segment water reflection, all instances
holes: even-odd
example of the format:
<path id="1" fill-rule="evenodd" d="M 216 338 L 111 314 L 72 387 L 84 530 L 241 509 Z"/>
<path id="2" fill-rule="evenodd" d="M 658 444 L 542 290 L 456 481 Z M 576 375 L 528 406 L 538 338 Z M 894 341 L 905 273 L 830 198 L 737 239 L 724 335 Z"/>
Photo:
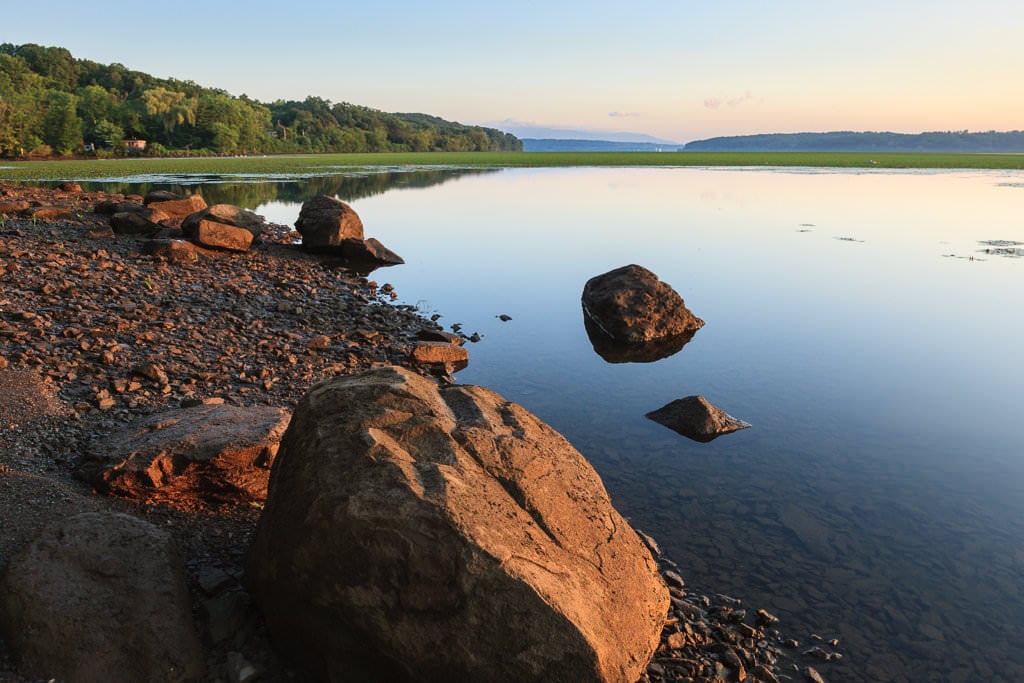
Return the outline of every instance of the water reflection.
<path id="1" fill-rule="evenodd" d="M 681 351 L 683 347 L 693 339 L 695 332 L 691 332 L 676 336 L 663 338 L 640 344 L 625 344 L 615 340 L 607 335 L 584 314 L 584 325 L 587 335 L 594 350 L 600 357 L 609 363 L 648 363 L 667 358 Z"/>
<path id="2" fill-rule="evenodd" d="M 80 183 L 85 190 L 102 190 L 109 193 L 133 194 L 144 195 L 155 189 L 168 190 L 180 194 L 201 193 L 208 204 L 230 204 L 250 209 L 272 202 L 295 203 L 299 204 L 319 194 L 337 197 L 345 201 L 352 201 L 382 194 L 397 189 L 421 189 L 445 183 L 467 176 L 475 176 L 498 172 L 494 169 L 454 169 L 428 170 L 416 169 L 366 173 L 353 173 L 308 177 L 281 177 L 253 176 L 241 181 L 236 176 L 196 175 L 165 176 L 140 182 L 84 181 Z M 36 186 L 48 184 L 35 182 Z"/>

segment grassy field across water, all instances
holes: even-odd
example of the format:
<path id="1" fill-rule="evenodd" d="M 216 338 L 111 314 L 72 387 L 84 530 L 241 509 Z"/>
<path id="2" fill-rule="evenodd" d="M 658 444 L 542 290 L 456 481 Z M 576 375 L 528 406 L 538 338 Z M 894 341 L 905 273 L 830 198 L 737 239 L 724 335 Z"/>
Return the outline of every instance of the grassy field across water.
<path id="1" fill-rule="evenodd" d="M 362 169 L 387 168 L 448 168 L 665 166 L 670 167 L 786 167 L 908 169 L 1024 169 L 1024 154 L 862 153 L 788 152 L 781 153 L 627 152 L 496 152 L 498 153 L 398 153 L 295 155 L 235 157 L 144 158 L 94 160 L 0 161 L 0 180 L 29 181 L 124 179 L 143 176 L 192 174 L 252 176 L 320 176 Z"/>

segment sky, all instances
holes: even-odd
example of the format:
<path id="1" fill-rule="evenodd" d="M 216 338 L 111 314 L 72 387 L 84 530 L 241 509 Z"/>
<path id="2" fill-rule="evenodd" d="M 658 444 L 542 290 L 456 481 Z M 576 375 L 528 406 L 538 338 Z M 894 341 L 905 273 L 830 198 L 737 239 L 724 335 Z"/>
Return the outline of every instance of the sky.
<path id="1" fill-rule="evenodd" d="M 314 95 L 335 102 L 350 102 L 390 112 L 422 112 L 465 123 L 511 128 L 520 125 L 591 131 L 629 131 L 676 143 L 722 135 L 849 130 L 902 132 L 1024 130 L 1024 49 L 1024 3 L 1019 0 L 791 0 L 759 1 L 624 0 L 486 2 L 457 0 L 358 2 L 181 0 L 157 6 L 119 0 L 0 0 L 0 42 L 67 47 L 75 57 L 197 83 L 266 102 Z"/>

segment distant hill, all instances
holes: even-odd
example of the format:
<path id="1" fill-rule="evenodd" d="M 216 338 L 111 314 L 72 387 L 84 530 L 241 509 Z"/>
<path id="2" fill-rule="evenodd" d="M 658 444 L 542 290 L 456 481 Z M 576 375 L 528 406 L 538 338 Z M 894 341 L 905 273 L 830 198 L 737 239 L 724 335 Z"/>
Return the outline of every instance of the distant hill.
<path id="1" fill-rule="evenodd" d="M 644 142 L 632 142 L 600 140 L 564 139 L 548 139 L 522 138 L 523 152 L 630 152 L 679 151 L 683 146 L 677 143 L 667 144 Z"/>
<path id="2" fill-rule="evenodd" d="M 502 121 L 484 123 L 484 125 L 498 129 L 522 139 L 565 140 L 607 141 L 618 142 L 646 143 L 679 146 L 682 144 L 645 134 L 620 131 L 575 129 L 554 127 L 546 127 L 507 119 Z"/>
<path id="3" fill-rule="evenodd" d="M 949 153 L 1005 153 L 1024 152 L 1024 131 L 998 132 L 994 131 L 973 133 L 966 131 L 908 134 L 885 132 L 842 132 L 779 134 L 764 134 L 713 138 L 690 142 L 682 150 L 716 152 L 723 151 L 756 152 L 808 151 L 821 152 L 924 152 Z"/>

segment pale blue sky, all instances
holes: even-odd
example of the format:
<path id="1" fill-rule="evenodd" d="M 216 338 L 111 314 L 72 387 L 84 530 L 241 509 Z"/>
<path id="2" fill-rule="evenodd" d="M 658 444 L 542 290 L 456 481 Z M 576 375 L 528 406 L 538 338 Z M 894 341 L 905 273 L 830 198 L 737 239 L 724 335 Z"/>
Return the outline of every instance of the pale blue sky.
<path id="1" fill-rule="evenodd" d="M 83 2 L 0 0 L 0 42 L 66 46 L 75 56 L 195 82 L 266 101 L 316 95 L 335 102 L 347 101 L 389 111 L 420 111 L 467 123 L 493 123 L 507 120 L 564 128 L 632 131 L 677 141 L 745 133 L 841 130 L 890 130 L 894 131 L 1024 129 L 1024 49 L 1024 3 L 1019 0 L 798 0 L 710 2 L 656 2 L 651 0 L 570 2 L 521 0 L 508 6 L 461 0 L 356 2 L 182 0 L 158 5 L 110 0 Z"/>

